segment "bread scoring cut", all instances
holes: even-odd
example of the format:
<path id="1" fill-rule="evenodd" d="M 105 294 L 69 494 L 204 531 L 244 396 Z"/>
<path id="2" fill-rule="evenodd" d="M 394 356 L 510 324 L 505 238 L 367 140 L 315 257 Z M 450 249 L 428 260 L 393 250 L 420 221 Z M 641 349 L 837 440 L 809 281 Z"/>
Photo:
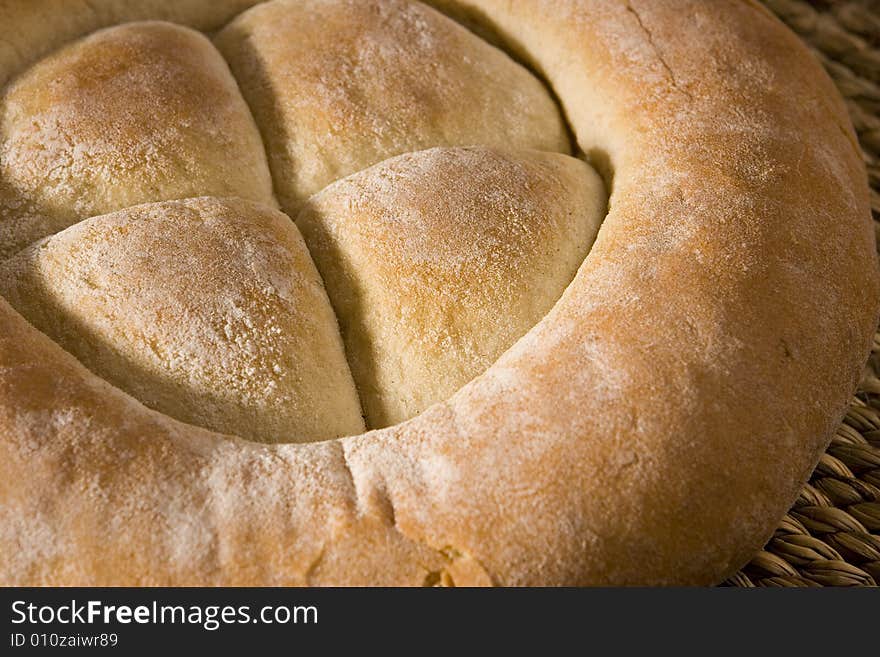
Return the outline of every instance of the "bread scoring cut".
<path id="1" fill-rule="evenodd" d="M 296 444 L 265 444 L 195 426 L 148 407 L 92 372 L 0 298 L 0 579 L 4 584 L 362 584 L 710 584 L 725 579 L 761 548 L 806 481 L 849 401 L 875 331 L 880 291 L 865 169 L 845 107 L 827 76 L 798 39 L 756 3 L 737 0 L 560 0 L 552 5 L 506 0 L 433 0 L 440 8 L 473 24 L 547 81 L 552 95 L 520 68 L 509 89 L 480 88 L 464 69 L 461 80 L 430 77 L 451 57 L 487 48 L 471 35 L 431 57 L 409 56 L 353 86 L 344 66 L 329 64 L 323 79 L 385 106 L 371 80 L 432 81 L 469 93 L 396 98 L 425 102 L 424 113 L 409 114 L 416 136 L 441 124 L 457 135 L 481 117 L 480 100 L 522 96 L 535 102 L 494 104 L 486 114 L 509 121 L 494 148 L 537 147 L 514 141 L 515 135 L 550 135 L 534 128 L 550 115 L 528 113 L 556 96 L 569 123 L 574 151 L 602 164 L 609 192 L 608 211 L 589 253 L 552 309 L 478 377 L 406 422 L 343 438 Z M 218 29 L 252 0 L 119 0 L 0 2 L 0 80 L 25 79 L 41 57 L 101 28 L 146 17 L 170 20 L 205 29 Z M 282 88 L 297 35 L 313 52 L 360 51 L 348 38 L 382 15 L 382 7 L 399 8 L 401 17 L 435 16 L 416 3 L 310 3 L 266 5 L 232 24 L 241 28 L 263 10 L 274 12 L 335 8 L 336 34 L 272 29 L 236 32 L 252 56 L 232 65 L 268 147 L 296 139 L 289 117 L 259 109 L 311 98 Z M 283 161 L 271 171 L 282 208 L 299 207 L 298 188 L 283 189 L 299 172 Z M 409 52 L 424 53 L 437 18 L 399 36 Z M 335 162 L 338 133 L 302 130 L 303 143 L 325 145 Z M 200 311 L 199 274 L 176 270 L 189 284 L 185 306 Z M 210 159 L 240 169 L 252 160 L 209 149 Z M 479 197 L 486 190 L 462 174 L 461 195 Z M 42 244 L 58 244 L 92 225 L 88 220 Z M 375 145 L 354 121 L 347 124 L 355 144 Z M 249 258 L 232 244 L 217 248 L 244 267 Z M 482 60 L 512 72 L 510 60 L 493 53 Z M 395 103 L 394 84 L 387 84 L 388 107 Z M 484 78 L 506 79 L 493 65 Z M 194 231 L 207 248 L 214 236 Z M 113 276 L 95 262 L 89 271 Z M 399 278 L 412 274 L 401 259 Z"/>
<path id="2" fill-rule="evenodd" d="M 533 75 L 502 52 L 428 6 L 407 0 L 272 0 L 243 13 L 219 33 L 214 42 L 227 59 L 261 127 L 279 200 L 287 213 L 294 214 L 305 199 L 333 181 L 395 155 L 437 146 L 482 144 L 570 152 L 565 123 L 549 93 Z"/>

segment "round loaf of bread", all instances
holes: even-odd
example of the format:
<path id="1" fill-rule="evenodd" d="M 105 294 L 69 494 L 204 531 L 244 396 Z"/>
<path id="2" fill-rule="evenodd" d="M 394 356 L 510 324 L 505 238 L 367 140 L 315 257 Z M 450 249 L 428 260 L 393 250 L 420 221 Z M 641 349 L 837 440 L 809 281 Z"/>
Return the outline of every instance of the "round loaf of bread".
<path id="1" fill-rule="evenodd" d="M 536 585 L 711 584 L 736 571 L 767 540 L 824 450 L 857 382 L 877 320 L 880 287 L 863 161 L 841 99 L 809 51 L 758 3 L 735 0 L 560 0 L 554 4 L 484 0 L 182 0 L 61 2 L 0 2 L 0 448 L 0 578 L 4 585 Z"/>

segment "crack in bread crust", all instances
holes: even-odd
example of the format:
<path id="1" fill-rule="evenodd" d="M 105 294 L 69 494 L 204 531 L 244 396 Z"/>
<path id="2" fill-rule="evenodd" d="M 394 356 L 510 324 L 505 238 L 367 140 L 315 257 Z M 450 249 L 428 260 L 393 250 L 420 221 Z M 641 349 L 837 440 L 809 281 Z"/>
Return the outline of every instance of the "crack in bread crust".
<path id="1" fill-rule="evenodd" d="M 837 92 L 794 35 L 744 3 L 658 0 L 635 15 L 624 2 L 561 0 L 552 13 L 504 0 L 437 0 L 491 20 L 492 32 L 546 78 L 562 102 L 581 150 L 606 152 L 615 174 L 609 213 L 592 251 L 554 309 L 484 374 L 411 421 L 338 441 L 300 445 L 259 446 L 170 420 L 97 379 L 0 300 L 0 552 L 16 555 L 0 568 L 3 584 L 422 584 L 449 576 L 454 583 L 511 584 L 703 584 L 719 581 L 751 557 L 786 510 L 823 447 L 857 380 L 877 319 L 878 280 L 863 164 L 854 152 L 843 106 L 821 101 Z M 125 18 L 129 2 L 92 0 L 90 10 L 34 20 L 52 1 L 39 0 L 0 24 L 22 26 L 21 62 L 0 61 L 0 81 L 64 42 Z M 217 28 L 249 3 L 151 0 L 133 18 L 171 18 Z M 452 574 L 451 568 L 468 558 L 479 567 Z M 689 97 L 668 92 L 686 80 Z M 450 559 L 447 546 L 467 557 Z"/>

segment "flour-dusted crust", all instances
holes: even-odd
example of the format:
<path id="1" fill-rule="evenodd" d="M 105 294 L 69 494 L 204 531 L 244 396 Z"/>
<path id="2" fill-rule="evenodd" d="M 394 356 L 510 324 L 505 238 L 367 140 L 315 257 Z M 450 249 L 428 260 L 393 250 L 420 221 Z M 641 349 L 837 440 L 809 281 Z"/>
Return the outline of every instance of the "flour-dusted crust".
<path id="1" fill-rule="evenodd" d="M 240 82 L 242 92 L 259 123 L 273 169 L 276 192 L 283 209 L 293 215 L 305 199 L 333 181 L 398 154 L 439 146 L 487 145 L 531 148 L 568 153 L 570 147 L 565 124 L 556 104 L 538 79 L 504 53 L 423 3 L 406 0 L 361 1 L 279 0 L 263 3 L 240 15 L 216 35 L 215 42 Z"/>
<path id="2" fill-rule="evenodd" d="M 243 199 L 198 198 L 140 205 L 85 220 L 0 262 L 0 294 L 35 327 L 52 338 L 92 371 L 154 409 L 192 424 L 262 442 L 303 442 L 363 433 L 365 426 L 334 315 L 321 280 L 298 230 L 285 214 Z"/>
<path id="3" fill-rule="evenodd" d="M 758 5 L 748 2 L 562 0 L 552 5 L 504 0 L 438 1 L 440 9 L 478 24 L 544 76 L 558 96 L 580 148 L 606 171 L 611 189 L 608 215 L 587 258 L 553 310 L 479 378 L 409 422 L 349 438 L 297 445 L 262 445 L 208 432 L 149 409 L 94 375 L 0 300 L 0 576 L 4 584 L 704 584 L 718 581 L 744 563 L 765 541 L 814 465 L 853 390 L 877 317 L 878 280 L 864 168 L 842 103 L 826 76 L 797 39 Z M 6 80 L 64 42 L 129 18 L 170 18 L 205 29 L 217 28 L 248 3 L 91 1 L 38 19 L 54 2 L 0 3 L 0 80 Z"/>
<path id="4" fill-rule="evenodd" d="M 443 401 L 494 363 L 503 352 L 547 314 L 576 273 L 599 229 L 607 205 L 600 177 L 583 161 L 557 153 L 477 147 L 459 148 L 445 147 L 398 155 L 334 183 L 310 198 L 296 218 L 335 309 L 369 428 L 383 427 L 410 419 L 432 404 Z"/>
<path id="5" fill-rule="evenodd" d="M 12 82 L 0 96 L 0 257 L 6 257 L 30 243 L 89 217 L 146 202 L 206 195 L 233 196 L 274 204 L 270 175 L 257 127 L 223 58 L 203 34 L 165 22 L 140 22 L 103 29 L 45 58 Z"/>

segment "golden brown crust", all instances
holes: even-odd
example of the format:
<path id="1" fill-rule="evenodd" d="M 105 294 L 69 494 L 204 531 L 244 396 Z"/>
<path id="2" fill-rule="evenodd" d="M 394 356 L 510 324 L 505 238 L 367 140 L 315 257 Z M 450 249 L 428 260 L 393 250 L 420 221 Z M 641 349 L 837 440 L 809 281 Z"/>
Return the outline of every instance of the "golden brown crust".
<path id="1" fill-rule="evenodd" d="M 217 30 L 239 13 L 261 1 L 259 0 L 0 0 L 0 24 L 7 27 L 0 36 L 0 85 L 6 84 L 11 77 L 51 51 L 67 43 L 102 28 L 139 20 L 162 20 L 209 32 Z"/>
<path id="2" fill-rule="evenodd" d="M 222 57 L 201 33 L 165 22 L 143 22 L 108 28 L 53 53 L 10 83 L 0 98 L 0 257 L 4 257 L 41 238 L 85 218 L 146 202 L 205 195 L 234 196 L 274 204 L 270 175 L 257 128 Z"/>
<path id="3" fill-rule="evenodd" d="M 600 177 L 584 162 L 562 154 L 480 147 L 464 148 L 435 148 L 397 156 L 333 183 L 309 199 L 296 219 L 323 279 L 336 313 L 369 428 L 380 428 L 412 418 L 432 404 L 444 400 L 483 371 L 548 312 L 574 276 L 595 237 L 607 205 Z"/>
<path id="4" fill-rule="evenodd" d="M 813 467 L 853 389 L 877 319 L 878 280 L 864 171 L 844 109 L 819 65 L 782 25 L 748 3 L 657 0 L 649 3 L 561 0 L 551 13 L 507 0 L 456 0 L 540 71 L 558 94 L 582 150 L 614 167 L 609 212 L 591 252 L 554 310 L 483 375 L 409 422 L 355 437 L 305 445 L 264 446 L 219 436 L 155 413 L 98 379 L 0 301 L 0 550 L 3 583 L 422 584 L 436 582 L 515 584 L 700 584 L 718 581 L 741 565 L 766 539 Z"/>
<path id="5" fill-rule="evenodd" d="M 364 432 L 364 423 L 335 318 L 322 283 L 299 232 L 287 216 L 271 208 L 243 200 L 204 197 L 136 206 L 81 222 L 0 263 L 0 294 L 37 328 L 55 340 L 92 371 L 157 411 L 196 425 L 262 442 L 301 442 L 334 438 Z"/>
<path id="6" fill-rule="evenodd" d="M 538 80 L 504 53 L 427 6 L 407 0 L 274 0 L 257 6 L 238 17 L 219 33 L 214 42 L 227 59 L 262 129 L 279 199 L 285 211 L 293 214 L 307 197 L 338 179 L 399 154 L 433 147 L 479 144 L 570 152 L 565 125 L 557 106 Z"/>

